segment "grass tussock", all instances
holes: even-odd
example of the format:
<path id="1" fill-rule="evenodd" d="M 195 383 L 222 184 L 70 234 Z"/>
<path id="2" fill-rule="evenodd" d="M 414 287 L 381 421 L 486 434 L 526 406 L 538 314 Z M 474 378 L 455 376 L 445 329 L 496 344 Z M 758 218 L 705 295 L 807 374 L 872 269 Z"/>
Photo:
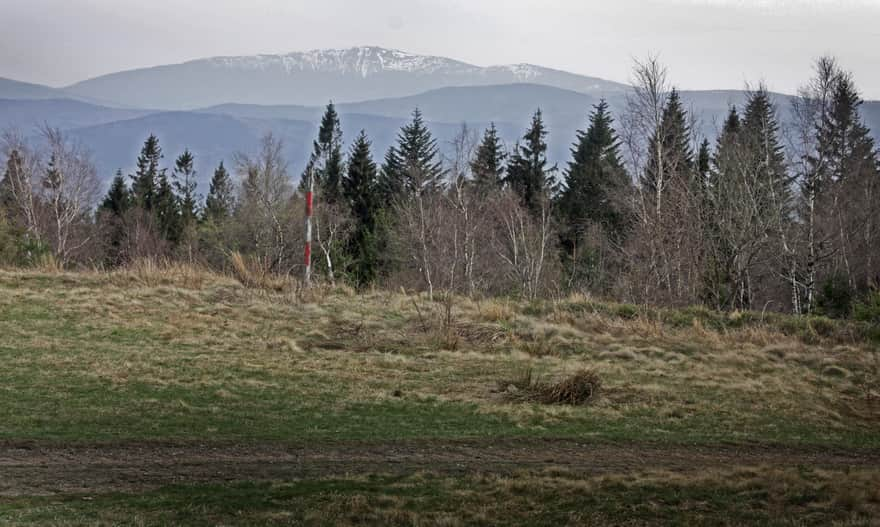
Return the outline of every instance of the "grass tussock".
<path id="1" fill-rule="evenodd" d="M 532 369 L 527 369 L 516 379 L 499 383 L 499 390 L 503 392 L 507 399 L 517 402 L 533 402 L 541 404 L 552 404 L 576 406 L 590 404 L 598 399 L 601 388 L 601 379 L 596 371 L 589 369 L 582 369 L 556 382 L 550 383 L 542 381 L 535 376 Z"/>
<path id="2" fill-rule="evenodd" d="M 248 288 L 280 292 L 290 288 L 291 284 L 291 280 L 286 277 L 281 277 L 273 273 L 267 262 L 260 258 L 251 256 L 244 256 L 238 251 L 231 253 L 230 258 L 232 276 L 244 286 Z"/>

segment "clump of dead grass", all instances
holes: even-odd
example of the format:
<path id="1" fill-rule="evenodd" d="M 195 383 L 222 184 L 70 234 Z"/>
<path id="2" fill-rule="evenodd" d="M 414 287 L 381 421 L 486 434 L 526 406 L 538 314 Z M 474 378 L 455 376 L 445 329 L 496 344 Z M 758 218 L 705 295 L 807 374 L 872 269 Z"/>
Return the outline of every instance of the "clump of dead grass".
<path id="1" fill-rule="evenodd" d="M 582 369 L 556 382 L 545 382 L 535 376 L 532 369 L 526 369 L 517 379 L 499 382 L 499 389 L 507 399 L 516 402 L 536 402 L 542 404 L 552 404 L 576 406 L 589 404 L 598 399 L 601 388 L 601 379 L 596 371 L 589 369 Z"/>
<path id="2" fill-rule="evenodd" d="M 222 277 L 199 265 L 157 258 L 144 258 L 135 260 L 124 267 L 115 270 L 110 273 L 111 281 L 119 285 L 135 284 L 149 287 L 164 286 L 171 286 L 196 290 L 202 289 L 207 282 L 222 281 Z"/>
<path id="3" fill-rule="evenodd" d="M 281 277 L 273 273 L 267 262 L 260 258 L 251 256 L 245 256 L 236 251 L 230 254 L 231 271 L 234 278 L 239 281 L 242 285 L 248 288 L 280 292 L 286 290 L 290 285 L 290 280 L 285 277 Z"/>

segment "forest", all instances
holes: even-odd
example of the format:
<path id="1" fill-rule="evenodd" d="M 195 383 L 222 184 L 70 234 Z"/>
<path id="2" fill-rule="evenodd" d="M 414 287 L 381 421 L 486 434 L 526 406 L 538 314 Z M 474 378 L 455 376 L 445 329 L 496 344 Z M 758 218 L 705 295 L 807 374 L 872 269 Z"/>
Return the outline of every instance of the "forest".
<path id="1" fill-rule="evenodd" d="M 208 189 L 197 189 L 192 151 L 166 160 L 157 136 L 146 137 L 132 174 L 117 173 L 106 191 L 87 148 L 46 123 L 38 142 L 11 128 L 0 136 L 0 265 L 60 269 L 113 269 L 146 259 L 158 262 L 181 261 L 232 274 L 248 285 L 276 288 L 303 278 L 307 191 L 314 191 L 312 281 L 364 288 L 404 288 L 429 295 L 510 296 L 531 300 L 577 293 L 622 302 L 675 307 L 697 305 L 721 311 L 759 310 L 876 320 L 880 305 L 880 154 L 860 114 L 861 99 L 855 80 L 834 58 L 815 60 L 813 77 L 805 82 L 789 108 L 778 108 L 765 85 L 753 86 L 743 107 L 732 106 L 713 140 L 699 135 L 698 116 L 683 104 L 664 66 L 654 57 L 635 64 L 626 110 L 614 116 L 604 102 L 592 108 L 564 166 L 551 165 L 547 157 L 547 131 L 539 108 L 516 145 L 504 145 L 494 127 L 476 131 L 464 124 L 449 148 L 441 149 L 417 108 L 387 153 L 373 152 L 367 130 L 351 140 L 343 137 L 334 104 L 328 104 L 305 172 L 292 174 L 279 139 L 267 133 L 257 151 L 233 153 L 215 169 Z"/>

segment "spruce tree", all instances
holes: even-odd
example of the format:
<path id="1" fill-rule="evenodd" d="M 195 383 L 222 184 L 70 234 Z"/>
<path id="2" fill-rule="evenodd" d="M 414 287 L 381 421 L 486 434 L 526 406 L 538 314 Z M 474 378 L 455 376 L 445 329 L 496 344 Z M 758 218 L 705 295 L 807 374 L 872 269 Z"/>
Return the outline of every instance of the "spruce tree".
<path id="1" fill-rule="evenodd" d="M 118 170 L 104 199 L 100 207 L 100 211 L 105 211 L 117 217 L 122 217 L 131 206 L 132 198 L 121 170 Z"/>
<path id="2" fill-rule="evenodd" d="M 612 240 L 620 240 L 626 226 L 626 216 L 621 205 L 621 195 L 628 184 L 628 178 L 622 163 L 619 150 L 620 145 L 606 101 L 602 101 L 595 107 L 590 119 L 590 125 L 587 131 L 578 131 L 577 140 L 571 150 L 572 158 L 565 173 L 564 186 L 559 198 L 558 211 L 566 226 L 567 233 L 563 241 L 563 246 L 570 250 L 574 249 L 587 223 L 599 224 Z"/>
<path id="3" fill-rule="evenodd" d="M 505 168 L 504 163 L 507 156 L 502 143 L 498 136 L 495 124 L 491 123 L 489 128 L 485 132 L 471 165 L 474 186 L 483 193 L 493 190 L 500 189 L 503 184 Z"/>
<path id="4" fill-rule="evenodd" d="M 182 226 L 179 201 L 174 192 L 173 187 L 167 176 L 166 171 L 163 169 L 159 171 L 158 181 L 153 209 L 155 214 L 160 235 L 166 240 L 172 243 L 176 243 L 181 240 Z"/>
<path id="5" fill-rule="evenodd" d="M 648 162 L 642 180 L 643 187 L 648 194 L 654 197 L 654 203 L 658 213 L 661 207 L 663 194 L 674 181 L 689 182 L 694 169 L 693 154 L 690 145 L 690 128 L 687 122 L 687 116 L 677 90 L 672 90 L 664 109 L 660 124 L 649 141 Z"/>
<path id="6" fill-rule="evenodd" d="M 762 214 L 787 219 L 791 211 L 792 199 L 791 185 L 792 179 L 789 175 L 786 167 L 784 150 L 779 139 L 779 127 L 772 102 L 766 89 L 762 88 L 749 95 L 743 117 L 741 137 L 746 152 L 742 161 L 748 164 L 747 169 L 752 171 L 758 189 L 757 194 L 761 200 L 755 205 Z"/>
<path id="7" fill-rule="evenodd" d="M 364 286 L 374 281 L 378 273 L 379 250 L 378 217 L 382 205 L 380 201 L 377 169 L 370 150 L 371 144 L 365 133 L 362 131 L 350 149 L 348 168 L 341 181 L 342 196 L 349 206 L 355 223 L 349 242 L 349 255 L 352 262 L 349 271 L 357 286 Z"/>
<path id="8" fill-rule="evenodd" d="M 547 132 L 543 122 L 540 108 L 533 116 L 530 127 L 522 139 L 522 143 L 517 144 L 507 168 L 507 176 L 505 181 L 520 198 L 523 205 L 536 215 L 540 213 L 545 201 L 552 198 L 557 186 L 554 177 L 555 167 L 548 167 L 546 138 Z"/>
<path id="9" fill-rule="evenodd" d="M 208 196 L 206 197 L 205 206 L 203 213 L 206 221 L 220 222 L 231 216 L 233 211 L 235 200 L 235 188 L 232 180 L 222 161 L 221 161 L 214 174 L 210 183 Z"/>
<path id="10" fill-rule="evenodd" d="M 396 146 L 392 146 L 386 155 L 381 174 L 380 187 L 385 200 L 389 203 L 417 192 L 435 190 L 442 186 L 443 173 L 437 142 L 424 122 L 420 110 L 416 108 L 412 115 L 412 121 L 401 129 Z"/>
<path id="11" fill-rule="evenodd" d="M 156 195 L 158 190 L 159 164 L 162 157 L 162 151 L 156 136 L 151 134 L 145 142 L 137 161 L 137 172 L 131 176 L 132 182 L 132 194 L 134 203 L 145 210 L 153 210 L 156 203 Z"/>
<path id="12" fill-rule="evenodd" d="M 12 187 L 14 179 L 18 177 L 18 173 L 21 169 L 22 162 L 21 155 L 17 150 L 12 150 L 8 157 L 5 170 L 2 178 L 0 178 L 0 207 L 3 207 L 9 215 L 15 206 L 14 195 Z"/>
<path id="13" fill-rule="evenodd" d="M 327 105 L 323 115 L 317 138 L 313 143 L 313 149 L 300 183 L 300 191 L 305 193 L 309 175 L 314 178 L 315 190 L 323 200 L 329 203 L 334 203 L 339 199 L 341 191 L 341 180 L 344 170 L 344 163 L 342 151 L 342 145 L 343 141 L 340 120 L 332 102 Z"/>
<path id="14" fill-rule="evenodd" d="M 194 155 L 187 149 L 176 159 L 173 175 L 173 185 L 179 205 L 180 211 L 181 230 L 185 230 L 196 223 L 198 215 L 198 198 L 196 194 L 197 181 L 196 180 L 196 173 L 194 169 Z"/>

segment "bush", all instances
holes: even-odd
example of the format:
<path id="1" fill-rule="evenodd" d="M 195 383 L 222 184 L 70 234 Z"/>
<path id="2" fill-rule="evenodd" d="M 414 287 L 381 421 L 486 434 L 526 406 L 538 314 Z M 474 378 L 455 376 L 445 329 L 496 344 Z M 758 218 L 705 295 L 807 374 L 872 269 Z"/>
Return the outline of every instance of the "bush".
<path id="1" fill-rule="evenodd" d="M 847 318 L 851 314 L 854 295 L 854 293 L 847 279 L 841 275 L 835 275 L 828 278 L 822 283 L 817 300 L 817 313 L 832 318 Z"/>
<path id="2" fill-rule="evenodd" d="M 871 323 L 876 325 L 880 325 L 880 290 L 870 292 L 864 300 L 856 304 L 853 309 L 853 318 L 860 321 Z"/>

